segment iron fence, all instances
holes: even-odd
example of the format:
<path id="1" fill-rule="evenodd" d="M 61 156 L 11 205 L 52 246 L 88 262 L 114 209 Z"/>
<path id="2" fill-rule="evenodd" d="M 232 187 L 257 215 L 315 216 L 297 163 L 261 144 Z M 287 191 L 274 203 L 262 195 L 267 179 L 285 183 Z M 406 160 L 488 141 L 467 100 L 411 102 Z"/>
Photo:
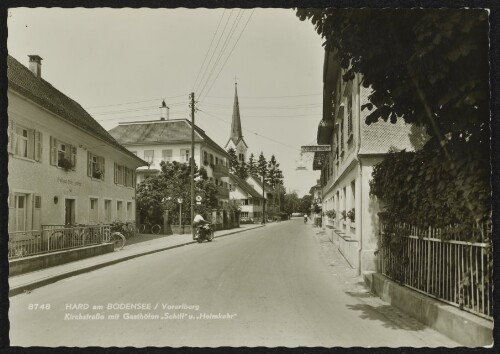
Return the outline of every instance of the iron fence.
<path id="1" fill-rule="evenodd" d="M 62 225 L 43 225 L 41 230 L 20 231 L 9 233 L 8 252 L 8 259 L 14 259 L 39 254 L 52 252 L 110 242 L 111 238 L 110 225 L 95 225 L 73 226 L 70 227 Z"/>
<path id="2" fill-rule="evenodd" d="M 450 235 L 442 229 L 423 229 L 405 224 L 391 225 L 390 232 L 385 224 L 381 224 L 380 230 L 381 244 L 379 255 L 379 266 L 382 274 L 408 287 L 430 296 L 486 318 L 492 319 L 492 263 L 491 240 L 491 225 L 481 227 L 478 235 L 473 235 L 474 243 L 458 239 L 446 239 Z"/>

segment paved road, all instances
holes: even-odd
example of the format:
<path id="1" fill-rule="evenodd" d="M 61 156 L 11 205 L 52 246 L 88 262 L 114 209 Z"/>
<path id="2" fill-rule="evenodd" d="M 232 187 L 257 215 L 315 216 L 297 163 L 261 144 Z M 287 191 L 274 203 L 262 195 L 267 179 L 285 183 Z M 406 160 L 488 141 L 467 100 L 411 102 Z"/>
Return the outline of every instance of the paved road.
<path id="1" fill-rule="evenodd" d="M 31 292 L 10 298 L 11 345 L 28 346 L 206 346 L 344 346 L 416 346 L 420 347 L 456 346 L 456 343 L 411 319 L 362 290 L 350 270 L 317 229 L 303 223 L 301 218 L 214 240 L 212 243 L 195 244 L 138 258 L 64 280 Z M 120 307 L 141 304 L 147 309 L 107 309 L 111 305 Z M 51 309 L 40 309 L 41 304 L 48 304 Z M 94 319 L 76 319 L 92 315 Z M 104 309 L 92 309 L 101 305 Z"/>

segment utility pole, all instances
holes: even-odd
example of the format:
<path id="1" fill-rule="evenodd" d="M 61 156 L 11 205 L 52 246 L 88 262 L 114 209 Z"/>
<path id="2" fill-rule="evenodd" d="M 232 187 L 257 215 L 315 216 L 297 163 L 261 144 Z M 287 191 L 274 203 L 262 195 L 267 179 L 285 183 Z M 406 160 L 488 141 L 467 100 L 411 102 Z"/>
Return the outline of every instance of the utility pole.
<path id="1" fill-rule="evenodd" d="M 195 193 L 195 189 L 194 187 L 195 183 L 194 178 L 194 137 L 195 115 L 195 109 L 194 92 L 190 93 L 191 102 L 190 100 L 191 112 L 191 123 L 192 127 L 191 132 L 191 157 L 190 161 L 191 173 L 190 177 L 191 181 L 191 219 L 190 224 L 192 225 L 194 218 Z M 194 234 L 194 230 L 192 230 L 193 236 Z"/>
<path id="2" fill-rule="evenodd" d="M 265 209 L 266 204 L 265 193 L 265 181 L 264 176 L 265 178 L 265 172 L 263 172 L 262 177 L 262 184 L 263 194 L 262 192 L 263 198 L 262 220 L 262 224 L 266 224 Z"/>

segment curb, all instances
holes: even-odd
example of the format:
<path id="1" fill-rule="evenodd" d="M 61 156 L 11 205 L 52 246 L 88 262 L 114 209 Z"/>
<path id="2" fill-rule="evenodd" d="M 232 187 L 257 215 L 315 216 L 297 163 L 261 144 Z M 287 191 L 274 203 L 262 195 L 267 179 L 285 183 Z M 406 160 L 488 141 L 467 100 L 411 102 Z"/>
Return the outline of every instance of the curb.
<path id="1" fill-rule="evenodd" d="M 45 286 L 63 279 L 82 274 L 132 259 L 139 257 L 156 253 L 196 243 L 198 242 L 193 240 L 188 242 L 178 244 L 131 255 L 125 257 L 107 261 L 89 266 L 84 267 L 63 273 L 36 280 L 32 282 L 18 286 L 14 288 L 10 288 L 8 296 L 10 297 Z M 261 225 L 248 229 L 237 230 L 224 234 L 225 235 L 214 236 L 214 238 L 224 237 L 227 236 L 264 227 L 266 225 Z"/>
<path id="2" fill-rule="evenodd" d="M 396 283 L 388 278 L 378 273 L 369 273 L 367 272 L 363 274 L 366 286 L 370 291 L 378 296 L 384 301 L 404 312 L 426 325 L 432 328 L 464 346 L 469 347 L 480 347 L 491 346 L 493 343 L 493 323 L 480 317 L 434 299 Z"/>

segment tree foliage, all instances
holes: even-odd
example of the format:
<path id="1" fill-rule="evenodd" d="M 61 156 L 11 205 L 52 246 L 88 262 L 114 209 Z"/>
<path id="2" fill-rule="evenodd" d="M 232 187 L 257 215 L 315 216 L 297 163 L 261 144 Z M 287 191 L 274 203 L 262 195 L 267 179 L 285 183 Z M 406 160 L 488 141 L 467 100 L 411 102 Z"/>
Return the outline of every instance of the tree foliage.
<path id="1" fill-rule="evenodd" d="M 182 222 L 185 224 L 191 224 L 190 215 L 190 164 L 174 162 L 161 162 L 161 173 L 156 176 L 148 178 L 137 186 L 137 194 L 136 192 L 137 206 L 142 223 L 147 219 L 151 222 L 158 223 L 162 223 L 164 211 L 169 210 L 170 223 L 178 223 L 179 217 L 179 206 L 178 199 L 182 198 Z M 203 167 L 200 170 L 195 164 L 195 191 L 203 197 L 200 205 L 195 204 L 195 212 L 208 216 L 212 209 L 217 207 L 217 189 L 209 180 L 206 171 Z"/>
<path id="2" fill-rule="evenodd" d="M 351 79 L 356 72 L 362 74 L 364 87 L 370 87 L 374 90 L 369 97 L 370 102 L 362 108 L 371 110 L 365 121 L 369 124 L 381 119 L 394 122 L 400 117 L 406 122 L 425 126 L 429 135 L 440 141 L 446 136 L 456 140 L 474 144 L 478 153 L 488 153 L 489 139 L 488 22 L 488 10 L 472 9 L 299 9 L 296 14 L 301 20 L 310 19 L 318 33 L 324 38 L 327 49 L 337 50 L 344 73 L 344 79 Z"/>
<path id="3" fill-rule="evenodd" d="M 229 155 L 230 172 L 233 174 L 237 174 L 237 172 L 239 165 L 238 158 L 235 149 L 231 147 L 227 151 Z"/>
<path id="4" fill-rule="evenodd" d="M 253 153 L 251 153 L 248 160 L 247 164 L 248 172 L 249 174 L 254 176 L 258 175 L 257 166 L 257 162 L 256 164 L 255 158 Z"/>

